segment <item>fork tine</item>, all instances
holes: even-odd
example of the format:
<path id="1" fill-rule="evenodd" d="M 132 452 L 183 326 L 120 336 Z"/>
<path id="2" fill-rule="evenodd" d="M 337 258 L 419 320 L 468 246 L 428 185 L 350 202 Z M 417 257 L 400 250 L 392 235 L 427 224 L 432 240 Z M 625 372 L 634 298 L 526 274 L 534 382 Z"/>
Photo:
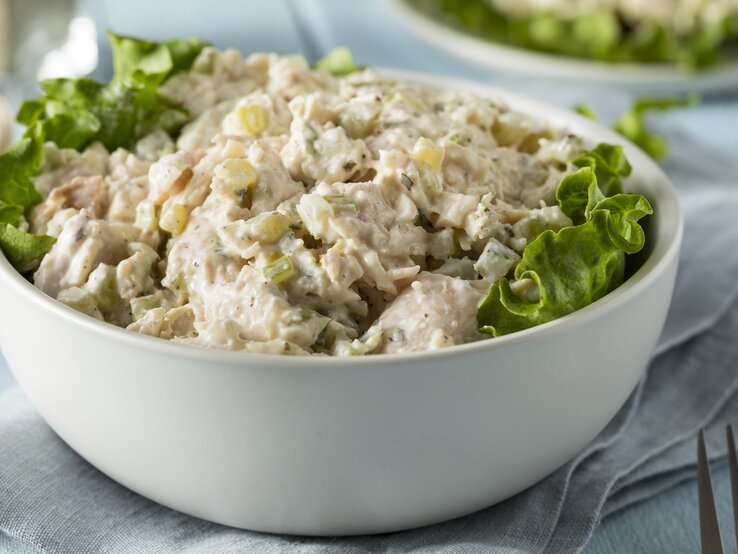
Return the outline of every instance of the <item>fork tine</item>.
<path id="1" fill-rule="evenodd" d="M 702 554 L 723 554 L 723 550 L 712 487 L 709 464 L 706 452 L 704 436 L 704 431 L 700 430 L 698 441 L 698 481 L 700 524 L 700 529 L 702 549 Z"/>
<path id="2" fill-rule="evenodd" d="M 736 449 L 732 425 L 728 424 L 726 430 L 728 445 L 728 451 L 730 475 L 733 509 L 734 527 L 736 535 L 736 539 L 738 544 L 738 457 L 736 453 Z"/>

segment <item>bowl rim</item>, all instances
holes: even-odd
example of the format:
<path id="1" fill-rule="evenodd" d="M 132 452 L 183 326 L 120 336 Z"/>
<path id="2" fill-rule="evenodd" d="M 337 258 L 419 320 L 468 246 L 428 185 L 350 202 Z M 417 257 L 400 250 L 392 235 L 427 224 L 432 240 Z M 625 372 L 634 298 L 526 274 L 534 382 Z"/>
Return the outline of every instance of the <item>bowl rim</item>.
<path id="1" fill-rule="evenodd" d="M 611 62 L 556 54 L 505 44 L 473 35 L 451 25 L 445 24 L 414 6 L 409 0 L 386 0 L 399 17 L 402 24 L 417 36 L 444 50 L 479 66 L 522 74 L 533 74 L 558 79 L 574 79 L 604 85 L 615 83 L 625 86 L 637 88 L 698 91 L 705 92 L 719 91 L 738 83 L 738 59 L 725 60 L 720 64 L 693 72 L 688 71 L 675 64 L 659 63 Z"/>
<path id="2" fill-rule="evenodd" d="M 651 251 L 643 263 L 624 283 L 597 301 L 568 315 L 534 327 L 499 337 L 427 351 L 347 357 L 312 355 L 305 356 L 233 351 L 178 342 L 140 334 L 90 317 L 51 298 L 22 276 L 0 250 L 0 286 L 71 325 L 78 326 L 97 336 L 164 355 L 194 359 L 234 366 L 282 366 L 334 369 L 358 366 L 398 366 L 452 358 L 460 355 L 477 354 L 517 345 L 521 342 L 547 339 L 598 319 L 646 290 L 667 271 L 680 249 L 684 225 L 682 211 L 673 185 L 662 169 L 636 146 L 606 127 L 568 110 L 504 89 L 470 80 L 390 68 L 376 68 L 379 74 L 441 89 L 450 89 L 471 92 L 493 98 L 514 110 L 544 122 L 549 127 L 570 130 L 593 142 L 606 142 L 622 144 L 633 167 L 655 176 L 661 196 L 658 204 L 660 224 L 667 232 L 656 233 Z"/>

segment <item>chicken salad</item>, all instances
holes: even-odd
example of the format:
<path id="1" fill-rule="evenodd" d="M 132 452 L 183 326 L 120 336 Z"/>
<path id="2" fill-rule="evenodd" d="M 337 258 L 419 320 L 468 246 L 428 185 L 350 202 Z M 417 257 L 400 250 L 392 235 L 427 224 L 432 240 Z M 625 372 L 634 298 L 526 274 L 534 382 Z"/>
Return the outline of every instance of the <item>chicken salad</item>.
<path id="1" fill-rule="evenodd" d="M 442 91 L 357 68 L 344 50 L 313 68 L 301 57 L 259 53 L 244 57 L 234 50 L 219 51 L 200 41 L 155 43 L 113 35 L 117 74 L 107 86 L 63 79 L 44 85 L 45 96 L 22 105 L 18 118 L 29 125 L 26 137 L 0 158 L 14 180 L 0 183 L 0 201 L 12 208 L 0 226 L 0 242 L 7 257 L 46 294 L 94 318 L 150 336 L 208 347 L 278 354 L 362 355 L 427 350 L 490 338 L 550 321 L 595 301 L 623 282 L 625 256 L 643 248 L 644 236 L 638 220 L 652 212 L 643 196 L 622 193 L 621 183 L 631 171 L 620 146 L 599 145 L 589 150 L 581 138 L 508 109 L 502 103 L 466 92 Z"/>

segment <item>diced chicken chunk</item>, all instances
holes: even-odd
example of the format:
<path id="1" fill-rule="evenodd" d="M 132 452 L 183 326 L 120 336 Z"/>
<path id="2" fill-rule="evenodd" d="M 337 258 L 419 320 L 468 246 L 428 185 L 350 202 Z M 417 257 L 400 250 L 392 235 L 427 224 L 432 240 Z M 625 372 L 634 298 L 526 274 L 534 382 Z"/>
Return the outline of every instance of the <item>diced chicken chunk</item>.
<path id="1" fill-rule="evenodd" d="M 485 338 L 477 329 L 476 311 L 489 285 L 482 281 L 468 281 L 439 274 L 421 273 L 384 311 L 377 320 L 383 334 L 382 342 L 377 352 L 390 353 L 421 351 L 446 346 L 471 342 Z"/>
<path id="2" fill-rule="evenodd" d="M 128 255 L 128 244 L 140 241 L 140 231 L 131 225 L 122 223 L 112 223 L 96 219 L 84 208 L 76 215 L 66 221 L 58 238 L 52 249 L 43 259 L 34 276 L 34 284 L 49 295 L 55 297 L 61 289 L 84 284 L 92 271 L 101 263 L 116 265 Z"/>
<path id="3" fill-rule="evenodd" d="M 75 176 L 66 184 L 52 189 L 47 198 L 33 210 L 31 218 L 31 229 L 33 233 L 42 234 L 46 233 L 48 224 L 57 213 L 63 210 L 70 209 L 79 210 L 86 209 L 88 213 L 95 217 L 100 217 L 104 209 L 104 202 L 103 179 L 99 174 L 90 176 Z"/>

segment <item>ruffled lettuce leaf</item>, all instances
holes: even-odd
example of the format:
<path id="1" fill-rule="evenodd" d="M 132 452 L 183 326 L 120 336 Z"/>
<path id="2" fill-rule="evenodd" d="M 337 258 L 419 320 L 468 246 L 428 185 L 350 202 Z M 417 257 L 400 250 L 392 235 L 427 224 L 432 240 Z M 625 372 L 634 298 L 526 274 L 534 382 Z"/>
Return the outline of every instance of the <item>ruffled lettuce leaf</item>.
<path id="1" fill-rule="evenodd" d="M 592 150 L 581 154 L 571 162 L 576 166 L 582 168 L 588 167 L 592 169 L 600 188 L 605 196 L 609 196 L 621 192 L 622 188 L 622 180 L 631 174 L 632 169 L 621 146 L 602 143 Z"/>
<path id="2" fill-rule="evenodd" d="M 137 85 L 153 85 L 157 86 L 165 81 L 171 75 L 189 70 L 200 53 L 210 43 L 194 38 L 156 42 L 108 33 L 113 52 L 114 75 L 113 80 L 133 88 Z"/>
<path id="3" fill-rule="evenodd" d="M 188 114 L 183 108 L 173 105 L 157 94 L 157 88 L 168 78 L 176 73 L 189 70 L 197 56 L 208 43 L 195 39 L 168 41 L 159 43 L 108 33 L 113 52 L 114 76 L 108 84 L 102 84 L 90 78 L 45 80 L 40 83 L 43 93 L 40 98 L 23 102 L 17 116 L 18 121 L 28 126 L 29 132 L 36 127 L 40 128 L 45 138 L 64 148 L 83 149 L 93 141 L 100 141 L 110 150 L 120 147 L 131 148 L 137 140 L 158 128 L 173 134 L 188 120 Z"/>
<path id="4" fill-rule="evenodd" d="M 0 225 L 0 245 L 4 253 L 10 262 L 17 268 L 21 270 L 25 269 L 36 260 L 48 252 L 56 241 L 56 238 L 46 235 L 36 235 L 20 230 L 6 222 Z"/>
<path id="5" fill-rule="evenodd" d="M 597 181 L 596 175 L 591 167 L 586 167 L 564 177 L 557 188 L 556 197 L 562 211 L 576 223 L 584 221 L 595 205 L 605 197 Z"/>
<path id="6" fill-rule="evenodd" d="M 480 331 L 499 336 L 529 328 L 561 317 L 588 305 L 609 293 L 624 282 L 625 255 L 641 251 L 646 237 L 638 220 L 652 213 L 652 208 L 643 195 L 618 193 L 611 196 L 604 196 L 594 167 L 585 167 L 561 180 L 559 194 L 562 209 L 575 213 L 580 212 L 584 223 L 564 228 L 557 232 L 548 230 L 540 235 L 525 248 L 520 262 L 514 272 L 515 281 L 522 282 L 529 280 L 534 284 L 538 299 L 517 294 L 508 278 L 498 279 L 479 308 L 477 316 Z"/>
<path id="7" fill-rule="evenodd" d="M 184 109 L 170 104 L 157 94 L 157 88 L 172 75 L 190 69 L 195 59 L 207 44 L 199 39 L 175 40 L 158 43 L 108 33 L 113 47 L 114 75 L 110 83 L 102 84 L 90 78 L 46 80 L 40 83 L 43 93 L 42 97 L 22 103 L 16 119 L 28 126 L 24 138 L 0 155 L 0 247 L 11 262 L 22 270 L 50 250 L 55 241 L 53 237 L 28 233 L 18 228 L 22 216 L 42 200 L 30 179 L 39 172 L 44 141 L 53 141 L 60 147 L 82 150 L 93 141 L 100 141 L 110 150 L 120 147 L 131 148 L 138 139 L 158 128 L 174 134 L 189 117 Z"/>
<path id="8" fill-rule="evenodd" d="M 25 101 L 21 106 L 17 115 L 17 121 L 28 126 L 26 137 L 33 132 L 40 132 L 47 140 L 55 142 L 61 147 L 81 150 L 97 136 L 101 129 L 101 121 L 90 109 L 103 86 L 88 77 L 80 79 L 54 79 L 42 81 L 40 85 L 44 94 L 41 98 Z"/>
<path id="9" fill-rule="evenodd" d="M 24 138 L 0 155 L 0 247 L 11 262 L 17 267 L 22 268 L 47 252 L 55 242 L 54 238 L 44 235 L 33 235 L 17 229 L 22 215 L 42 199 L 34 187 L 31 177 L 37 173 L 41 162 L 42 142 L 40 135 Z"/>
<path id="10" fill-rule="evenodd" d="M 646 98 L 638 100 L 613 123 L 613 129 L 637 145 L 655 160 L 661 160 L 668 152 L 668 143 L 665 138 L 651 131 L 648 127 L 645 117 L 651 112 L 665 112 L 677 108 L 691 107 L 699 103 L 699 97 L 694 94 L 685 98 Z"/>
<path id="11" fill-rule="evenodd" d="M 707 25 L 697 26 L 689 32 L 645 21 L 640 23 L 626 22 L 613 10 L 590 10 L 563 17 L 560 12 L 545 9 L 529 15 L 513 16 L 496 9 L 489 0 L 412 0 L 414 4 L 429 15 L 469 33 L 494 42 L 566 56 L 622 63 L 661 63 L 676 64 L 689 70 L 707 67 L 721 61 L 723 47 L 738 36 L 738 17 L 731 16 Z"/>
<path id="12" fill-rule="evenodd" d="M 29 137 L 21 140 L 0 155 L 0 223 L 7 223 L 14 226 L 18 225 L 20 217 L 27 209 L 40 202 L 41 198 L 35 188 L 31 179 L 38 171 L 41 162 L 42 144 L 38 137 Z"/>

